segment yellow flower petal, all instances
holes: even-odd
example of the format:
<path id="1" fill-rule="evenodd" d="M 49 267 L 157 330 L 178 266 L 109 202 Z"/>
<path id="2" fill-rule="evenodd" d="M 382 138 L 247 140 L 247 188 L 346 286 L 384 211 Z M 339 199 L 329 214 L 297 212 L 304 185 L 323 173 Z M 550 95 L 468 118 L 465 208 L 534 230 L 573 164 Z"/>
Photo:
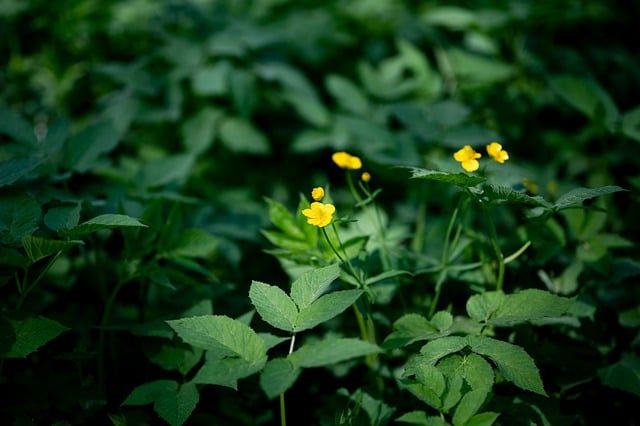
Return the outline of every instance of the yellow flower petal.
<path id="1" fill-rule="evenodd" d="M 507 151 L 502 149 L 502 145 L 497 142 L 491 142 L 486 148 L 489 155 L 496 161 L 501 164 L 505 162 L 509 157 Z"/>
<path id="2" fill-rule="evenodd" d="M 323 199 L 325 194 L 324 189 L 321 187 L 314 187 L 311 193 L 312 197 L 315 201 L 319 201 Z"/>
<path id="3" fill-rule="evenodd" d="M 335 206 L 331 204 L 325 204 L 318 202 L 312 202 L 309 209 L 303 209 L 302 214 L 307 218 L 307 222 L 312 225 L 319 227 L 324 227 L 328 225 L 332 221 L 332 217 L 335 211 Z"/>
<path id="4" fill-rule="evenodd" d="M 366 172 L 363 172 L 361 176 L 361 180 L 366 183 L 370 181 L 371 177 L 370 173 Z"/>
<path id="5" fill-rule="evenodd" d="M 332 159 L 336 165 L 337 165 L 341 168 L 354 170 L 358 170 L 362 167 L 362 163 L 360 158 L 347 153 L 348 152 L 337 152 L 332 155 Z"/>
<path id="6" fill-rule="evenodd" d="M 476 152 L 471 146 L 467 145 L 453 154 L 455 160 L 461 163 L 461 167 L 468 172 L 476 171 L 479 167 L 479 163 L 476 159 L 481 158 L 481 154 Z"/>

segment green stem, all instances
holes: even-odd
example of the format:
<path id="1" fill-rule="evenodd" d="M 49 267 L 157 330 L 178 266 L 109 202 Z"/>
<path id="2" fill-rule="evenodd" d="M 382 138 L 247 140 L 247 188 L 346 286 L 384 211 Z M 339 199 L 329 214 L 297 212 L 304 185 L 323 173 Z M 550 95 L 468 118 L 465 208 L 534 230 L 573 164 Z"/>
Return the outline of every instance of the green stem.
<path id="1" fill-rule="evenodd" d="M 488 224 L 492 245 L 495 253 L 498 266 L 498 274 L 496 284 L 496 289 L 500 291 L 503 287 L 504 278 L 505 270 L 505 260 L 500 248 L 494 223 L 491 217 L 488 206 L 479 200 L 481 206 Z"/>
<path id="2" fill-rule="evenodd" d="M 286 417 L 285 396 L 285 392 L 282 392 L 279 396 L 279 398 L 281 426 L 286 426 Z M 293 333 L 291 339 L 289 350 L 289 354 L 290 356 L 293 351 L 293 350 L 295 342 L 295 333 Z"/>
<path id="3" fill-rule="evenodd" d="M 28 295 L 38 284 L 50 269 L 53 265 L 62 252 L 61 250 L 55 254 L 43 269 L 37 277 L 30 285 L 26 286 L 26 282 L 27 272 L 25 272 L 25 276 L 21 288 L 25 290 L 21 293 L 19 298 L 16 304 L 16 310 L 19 310 Z"/>

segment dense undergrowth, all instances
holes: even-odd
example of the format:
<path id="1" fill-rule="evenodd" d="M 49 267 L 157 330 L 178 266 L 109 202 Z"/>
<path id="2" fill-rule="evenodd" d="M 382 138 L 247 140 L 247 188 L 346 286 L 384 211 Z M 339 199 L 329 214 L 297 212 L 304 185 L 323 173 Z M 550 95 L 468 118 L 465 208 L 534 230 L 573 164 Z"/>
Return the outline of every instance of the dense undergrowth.
<path id="1" fill-rule="evenodd" d="M 0 91 L 0 405 L 1 424 L 26 425 L 108 424 L 235 425 L 277 424 L 560 425 L 636 424 L 635 409 L 640 393 L 638 256 L 636 250 L 640 151 L 639 57 L 631 40 L 640 10 L 623 2 L 482 1 L 441 3 L 382 0 L 334 1 L 112 1 L 4 1 L 2 5 Z"/>

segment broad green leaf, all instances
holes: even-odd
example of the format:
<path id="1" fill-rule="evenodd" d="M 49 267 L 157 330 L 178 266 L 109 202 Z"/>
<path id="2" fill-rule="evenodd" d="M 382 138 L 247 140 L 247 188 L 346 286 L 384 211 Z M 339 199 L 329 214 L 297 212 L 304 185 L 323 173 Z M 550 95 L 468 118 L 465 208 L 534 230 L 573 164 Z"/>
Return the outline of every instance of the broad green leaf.
<path id="1" fill-rule="evenodd" d="M 219 131 L 220 135 L 221 141 L 230 151 L 238 153 L 257 154 L 263 155 L 270 152 L 270 147 L 269 142 L 266 136 L 252 125 L 250 122 L 236 118 L 226 118 L 222 123 Z"/>
<path id="2" fill-rule="evenodd" d="M 421 16 L 422 20 L 428 24 L 442 26 L 456 30 L 461 30 L 467 28 L 471 25 L 476 23 L 477 19 L 476 20 L 477 13 L 471 10 L 455 6 L 447 6 L 443 5 L 430 8 Z"/>
<path id="3" fill-rule="evenodd" d="M 489 363 L 482 357 L 474 353 L 466 354 L 463 366 L 463 375 L 465 380 L 472 389 L 489 388 L 493 385 L 495 377 L 493 369 Z"/>
<path id="4" fill-rule="evenodd" d="M 571 294 L 575 292 L 579 286 L 578 278 L 584 269 L 584 263 L 580 260 L 576 260 L 571 263 L 557 276 L 548 279 L 552 286 L 552 290 L 561 294 Z"/>
<path id="5" fill-rule="evenodd" d="M 464 426 L 489 426 L 493 425 L 500 415 L 500 413 L 490 412 L 480 413 L 475 415 L 470 419 L 466 422 Z"/>
<path id="6" fill-rule="evenodd" d="M 220 238 L 214 236 L 203 229 L 194 228 L 183 231 L 175 245 L 170 252 L 175 255 L 196 258 L 205 258 L 211 255 L 217 249 L 221 242 Z"/>
<path id="7" fill-rule="evenodd" d="M 305 344 L 291 354 L 286 358 L 297 368 L 308 368 L 325 366 L 380 352 L 380 348 L 373 344 L 359 339 L 351 338 L 327 338 L 327 339 Z"/>
<path id="8" fill-rule="evenodd" d="M 546 396 L 543 386 L 539 371 L 531 357 L 527 354 L 523 348 L 509 343 L 484 336 L 468 336 L 467 338 L 470 347 L 473 352 L 489 357 L 496 365 L 501 373 L 506 379 L 522 389 L 527 390 Z"/>
<path id="9" fill-rule="evenodd" d="M 297 379 L 302 369 L 295 367 L 288 359 L 276 358 L 269 361 L 265 366 L 260 377 L 260 386 L 265 393 L 268 399 L 272 399 L 290 389 Z"/>
<path id="10" fill-rule="evenodd" d="M 513 189 L 509 187 L 492 184 L 483 187 L 483 195 L 487 197 L 492 201 L 505 201 L 522 203 L 542 207 L 549 208 L 553 205 L 540 196 L 532 197 L 522 192 Z"/>
<path id="11" fill-rule="evenodd" d="M 270 333 L 257 333 L 260 337 L 265 343 L 266 349 L 268 350 L 280 344 L 281 343 L 290 339 L 289 337 L 282 337 L 274 335 Z"/>
<path id="12" fill-rule="evenodd" d="M 53 240 L 30 235 L 25 235 L 22 239 L 23 246 L 28 256 L 32 262 L 36 262 L 41 259 L 45 258 L 56 253 L 78 245 L 84 244 L 84 242 L 79 240 Z"/>
<path id="13" fill-rule="evenodd" d="M 222 112 L 211 107 L 203 108 L 203 109 L 184 123 L 181 128 L 182 143 L 189 152 L 197 155 L 205 152 L 214 142 L 216 127 L 219 121 L 223 116 Z"/>
<path id="14" fill-rule="evenodd" d="M 195 348 L 185 344 L 172 345 L 166 344 L 162 344 L 158 349 L 152 352 L 147 355 L 150 361 L 166 370 L 175 370 L 184 375 L 188 374 L 201 360 L 204 352 L 202 349 Z"/>
<path id="15" fill-rule="evenodd" d="M 115 214 L 103 214 L 86 221 L 68 230 L 61 230 L 60 234 L 69 237 L 81 236 L 101 230 L 125 227 L 148 227 L 136 219 L 127 215 Z"/>
<path id="16" fill-rule="evenodd" d="M 192 153 L 181 154 L 166 156 L 155 159 L 143 165 L 138 172 L 136 179 L 136 183 L 142 188 L 147 188 L 158 187 L 172 183 L 182 183 L 186 181 L 191 173 L 196 156 Z"/>
<path id="17" fill-rule="evenodd" d="M 420 352 L 422 356 L 418 358 L 420 363 L 425 363 L 429 365 L 434 365 L 437 361 L 445 356 L 462 350 L 467 344 L 467 342 L 465 338 L 457 336 L 446 336 L 426 343 L 421 349 Z"/>
<path id="18" fill-rule="evenodd" d="M 153 403 L 155 412 L 172 426 L 181 426 L 190 417 L 198 402 L 199 398 L 199 394 L 195 384 L 191 383 L 180 385 L 176 382 L 172 380 L 159 380 L 157 381 L 149 382 L 135 388 L 127 398 L 121 405 L 145 405 Z"/>
<path id="19" fill-rule="evenodd" d="M 498 296 L 502 300 L 498 307 L 488 319 L 487 324 L 498 326 L 511 326 L 525 322 L 535 321 L 551 317 L 558 317 L 566 314 L 573 302 L 573 298 L 567 298 L 555 295 L 546 291 L 535 289 L 526 289 L 514 294 Z M 479 296 L 481 297 L 494 292 L 488 292 Z"/>
<path id="20" fill-rule="evenodd" d="M 230 63 L 226 61 L 219 61 L 214 64 L 204 66 L 195 71 L 191 80 L 193 92 L 197 95 L 204 96 L 219 95 L 223 95 L 229 91 L 229 77 L 233 69 Z"/>
<path id="21" fill-rule="evenodd" d="M 396 422 L 400 422 L 423 426 L 448 426 L 448 424 L 445 420 L 440 417 L 436 416 L 427 416 L 426 412 L 422 411 L 413 411 L 404 414 L 401 416 L 395 419 Z"/>
<path id="22" fill-rule="evenodd" d="M 2 329 L 4 335 L 0 335 L 0 340 L 4 342 L 2 346 L 9 351 L 2 356 L 8 358 L 23 358 L 37 350 L 43 345 L 57 337 L 62 333 L 70 329 L 56 321 L 40 316 L 24 316 L 20 315 L 6 318 L 11 328 Z"/>
<path id="23" fill-rule="evenodd" d="M 584 114 L 591 119 L 604 122 L 609 127 L 613 126 L 619 119 L 619 112 L 614 102 L 608 93 L 596 82 L 582 78 L 573 76 L 559 76 L 551 78 L 550 82 L 551 88 L 558 93 L 561 98 L 573 107 Z"/>
<path id="24" fill-rule="evenodd" d="M 36 167 L 43 163 L 44 159 L 42 158 L 15 158 L 0 162 L 0 187 L 10 185 L 24 177 L 29 175 Z"/>
<path id="25" fill-rule="evenodd" d="M 331 119 L 331 115 L 327 109 L 317 97 L 293 90 L 286 90 L 282 95 L 286 101 L 290 103 L 295 109 L 298 114 L 309 123 L 320 128 L 328 126 Z"/>
<path id="26" fill-rule="evenodd" d="M 303 251 L 308 250 L 312 247 L 310 243 L 306 240 L 302 240 L 294 237 L 291 237 L 286 234 L 278 232 L 265 230 L 260 230 L 261 234 L 266 238 L 274 245 L 280 248 L 295 251 Z"/>
<path id="27" fill-rule="evenodd" d="M 466 311 L 470 318 L 476 321 L 485 323 L 490 320 L 501 305 L 505 297 L 504 293 L 500 291 L 495 291 L 491 292 L 486 292 L 474 295 L 469 298 L 466 304 Z"/>
<path id="28" fill-rule="evenodd" d="M 337 392 L 338 395 L 348 397 L 352 403 L 356 404 L 366 412 L 372 425 L 380 425 L 387 424 L 395 409 L 386 404 L 381 400 L 375 398 L 359 388 L 350 395 L 348 390 L 344 388 L 340 388 Z"/>
<path id="29" fill-rule="evenodd" d="M 466 425 L 467 421 L 477 413 L 483 404 L 489 392 L 490 388 L 486 387 L 472 390 L 468 392 L 463 396 L 452 417 L 453 425 L 458 426 Z"/>
<path id="30" fill-rule="evenodd" d="M 393 349 L 408 345 L 416 341 L 438 336 L 439 334 L 435 326 L 431 324 L 428 320 L 419 314 L 412 313 L 404 315 L 393 323 L 393 332 L 383 341 L 383 347 L 389 349 Z"/>
<path id="31" fill-rule="evenodd" d="M 21 194 L 22 195 L 0 196 L 0 242 L 9 245 L 20 242 L 24 235 L 31 234 L 38 229 L 38 223 L 42 214 L 40 206 L 36 200 L 30 196 Z"/>
<path id="32" fill-rule="evenodd" d="M 577 188 L 568 192 L 559 198 L 553 205 L 554 210 L 558 211 L 575 205 L 589 199 L 604 195 L 627 190 L 618 186 L 612 185 L 594 188 Z"/>
<path id="33" fill-rule="evenodd" d="M 370 107 L 369 102 L 365 94 L 361 91 L 359 87 L 346 78 L 335 74 L 330 74 L 325 80 L 325 85 L 329 93 L 337 100 L 339 105 L 346 111 L 359 115 L 366 115 Z"/>
<path id="34" fill-rule="evenodd" d="M 445 56 L 445 60 L 448 60 L 452 69 L 459 81 L 459 83 L 463 88 L 468 89 L 495 84 L 512 78 L 516 72 L 516 68 L 512 65 L 501 60 L 471 53 L 461 49 L 455 48 L 451 48 L 439 54 Z"/>
<path id="35" fill-rule="evenodd" d="M 266 350 L 264 342 L 250 327 L 238 321 L 225 316 L 217 315 L 205 315 L 166 321 L 168 325 L 175 331 L 182 340 L 195 347 L 215 352 L 220 356 L 236 356 L 247 362 L 254 363 L 266 362 Z"/>
<path id="36" fill-rule="evenodd" d="M 430 322 L 439 332 L 443 332 L 451 327 L 453 323 L 453 316 L 449 312 L 443 311 L 437 311 L 433 316 L 430 321 Z"/>
<path id="37" fill-rule="evenodd" d="M 355 302 L 362 294 L 363 290 L 345 290 L 329 293 L 319 298 L 310 305 L 300 311 L 296 319 L 294 331 L 298 332 L 312 328 L 321 323 L 325 322 L 341 313 Z"/>
<path id="38" fill-rule="evenodd" d="M 287 294 L 283 290 L 278 287 L 257 281 L 252 281 L 249 294 L 252 303 L 264 321 L 276 328 L 290 332 L 294 331 L 297 323 L 298 310 L 295 304 Z"/>
<path id="39" fill-rule="evenodd" d="M 35 145 L 37 141 L 34 130 L 34 125 L 20 115 L 0 105 L 0 134 L 4 134 L 15 140 L 17 142 L 29 145 Z"/>
<path id="40" fill-rule="evenodd" d="M 414 375 L 417 381 L 432 391 L 436 396 L 441 397 L 445 391 L 446 385 L 446 381 L 444 375 L 439 369 L 432 365 L 425 364 L 421 364 L 415 367 Z"/>
<path id="41" fill-rule="evenodd" d="M 442 397 L 442 402 L 441 411 L 448 412 L 461 400 L 462 396 L 462 388 L 464 381 L 459 371 L 456 371 L 455 374 L 450 375 L 446 377 L 446 390 Z"/>
<path id="42" fill-rule="evenodd" d="M 340 273 L 340 268 L 338 264 L 333 264 L 326 267 L 320 268 L 304 273 L 292 283 L 291 290 L 291 297 L 301 311 L 307 308 L 326 292 L 332 282 L 336 280 Z"/>
<path id="43" fill-rule="evenodd" d="M 91 169 L 97 165 L 97 161 L 100 156 L 108 153 L 116 147 L 120 139 L 120 135 L 116 127 L 109 121 L 89 125 L 65 141 L 64 150 L 64 164 L 67 168 L 78 172 L 83 173 Z"/>
<path id="44" fill-rule="evenodd" d="M 74 206 L 70 206 L 56 207 L 48 210 L 44 217 L 44 222 L 50 229 L 58 232 L 62 230 L 70 229 L 78 225 L 80 216 L 81 206 L 79 203 Z"/>
<path id="45" fill-rule="evenodd" d="M 250 361 L 240 358 L 221 358 L 207 354 L 206 360 L 204 364 L 198 371 L 192 381 L 197 384 L 205 384 L 223 386 L 237 390 L 237 384 L 238 380 L 249 376 L 261 370 L 264 366 L 267 360 L 266 355 L 262 358 L 256 361 Z"/>
<path id="46" fill-rule="evenodd" d="M 271 199 L 267 198 L 266 200 L 269 207 L 269 216 L 272 223 L 286 235 L 295 239 L 306 240 L 304 232 L 300 228 L 297 220 L 282 204 Z"/>
<path id="47" fill-rule="evenodd" d="M 612 365 L 599 369 L 597 374 L 603 384 L 612 388 L 626 391 L 634 394 L 640 396 L 640 358 L 634 354 L 628 353 L 623 355 L 622 359 L 618 362 Z"/>
<path id="48" fill-rule="evenodd" d="M 486 179 L 482 177 L 460 173 L 453 173 L 409 167 L 412 173 L 411 178 L 417 178 L 437 181 L 454 184 L 454 185 L 462 187 L 473 187 L 485 181 Z"/>
<path id="49" fill-rule="evenodd" d="M 635 140 L 635 141 L 640 142 L 640 107 L 637 107 L 625 113 L 622 118 L 621 130 L 624 135 Z"/>

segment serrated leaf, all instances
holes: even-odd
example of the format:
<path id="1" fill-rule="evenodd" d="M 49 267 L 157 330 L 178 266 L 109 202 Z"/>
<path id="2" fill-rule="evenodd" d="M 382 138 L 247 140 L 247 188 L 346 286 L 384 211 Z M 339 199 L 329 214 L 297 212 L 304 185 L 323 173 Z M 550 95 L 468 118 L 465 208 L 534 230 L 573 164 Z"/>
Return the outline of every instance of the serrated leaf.
<path id="1" fill-rule="evenodd" d="M 538 196 L 532 197 L 523 192 L 517 191 L 509 187 L 492 184 L 488 184 L 483 189 L 483 195 L 493 201 L 505 201 L 522 203 L 546 208 L 549 208 L 553 205 L 542 197 Z"/>
<path id="2" fill-rule="evenodd" d="M 396 422 L 400 422 L 418 425 L 425 426 L 448 426 L 448 424 L 445 420 L 440 417 L 436 416 L 427 416 L 426 412 L 422 411 L 413 411 L 404 414 L 396 419 L 395 420 Z"/>
<path id="3" fill-rule="evenodd" d="M 34 169 L 41 164 L 45 160 L 42 158 L 15 158 L 0 162 L 0 187 L 13 184 L 15 182 L 26 176 Z"/>
<path id="4" fill-rule="evenodd" d="M 199 398 L 199 394 L 194 383 L 187 383 L 180 386 L 177 382 L 170 380 L 159 380 L 152 382 L 146 383 L 134 389 L 124 402 L 120 405 L 145 405 L 153 403 L 155 412 L 172 426 L 181 426 L 190 417 L 198 402 Z"/>
<path id="5" fill-rule="evenodd" d="M 36 200 L 29 195 L 22 195 L 0 197 L 0 242 L 9 245 L 20 242 L 23 236 L 34 232 L 38 227 L 38 223 L 42 214 L 40 206 Z"/>
<path id="6" fill-rule="evenodd" d="M 195 365 L 199 363 L 203 354 L 203 349 L 194 348 L 189 345 L 183 344 L 174 345 L 162 344 L 159 349 L 152 353 L 147 355 L 150 361 L 166 370 L 175 370 L 181 373 L 182 375 L 186 375 Z"/>
<path id="7" fill-rule="evenodd" d="M 78 245 L 84 244 L 84 242 L 79 240 L 53 240 L 30 235 L 25 235 L 22 239 L 22 244 L 28 256 L 32 262 L 36 262 L 41 259 L 45 258 L 56 253 Z"/>
<path id="8" fill-rule="evenodd" d="M 428 320 L 419 314 L 412 313 L 404 315 L 393 323 L 393 332 L 384 340 L 383 347 L 389 349 L 393 349 L 408 345 L 416 341 L 438 336 L 438 331 L 435 326 L 431 324 Z"/>
<path id="9" fill-rule="evenodd" d="M 376 345 L 359 339 L 351 338 L 327 338 L 327 339 L 305 344 L 291 354 L 286 358 L 297 368 L 305 368 L 320 367 L 342 362 L 347 360 L 380 352 L 382 350 Z"/>
<path id="10" fill-rule="evenodd" d="M 257 281 L 252 281 L 249 294 L 252 303 L 263 320 L 274 327 L 285 331 L 294 332 L 298 314 L 298 309 L 293 301 L 283 290 L 278 287 Z"/>
<path id="11" fill-rule="evenodd" d="M 453 316 L 449 312 L 445 311 L 437 311 L 433 316 L 430 321 L 430 322 L 439 332 L 443 332 L 451 327 L 453 323 Z"/>
<path id="12" fill-rule="evenodd" d="M 166 321 L 168 325 L 175 331 L 182 340 L 195 347 L 215 352 L 221 357 L 226 356 L 236 356 L 250 363 L 266 362 L 266 350 L 264 342 L 250 327 L 238 321 L 225 316 L 215 315 L 205 315 Z"/>
<path id="13" fill-rule="evenodd" d="M 297 332 L 310 329 L 321 323 L 325 322 L 341 313 L 355 302 L 362 294 L 363 290 L 343 290 L 330 293 L 319 298 L 310 305 L 299 312 L 295 322 L 295 331 Z"/>
<path id="14" fill-rule="evenodd" d="M 56 207 L 48 210 L 44 217 L 44 222 L 47 227 L 57 232 L 75 227 L 79 222 L 81 207 L 80 203 L 73 206 Z"/>
<path id="15" fill-rule="evenodd" d="M 466 304 L 466 311 L 470 318 L 476 321 L 485 323 L 489 321 L 502 304 L 505 297 L 504 293 L 500 291 L 495 291 L 491 292 L 486 292 L 474 295 L 469 298 Z"/>
<path id="16" fill-rule="evenodd" d="M 472 351 L 478 354 L 489 357 L 496 365 L 501 373 L 506 379 L 522 389 L 527 390 L 546 396 L 543 386 L 539 371 L 531 357 L 527 354 L 523 348 L 509 343 L 484 336 L 468 336 L 467 338 Z"/>
<path id="17" fill-rule="evenodd" d="M 474 353 L 471 353 L 466 356 L 463 365 L 463 376 L 465 380 L 472 389 L 489 388 L 493 385 L 495 377 L 493 369 L 489 363 L 482 357 Z"/>
<path id="18" fill-rule="evenodd" d="M 452 420 L 454 426 L 459 426 L 466 425 L 467 421 L 476 414 L 484 402 L 489 392 L 489 388 L 485 387 L 472 390 L 468 392 L 463 396 L 454 413 Z"/>
<path id="19" fill-rule="evenodd" d="M 320 268 L 304 273 L 292 283 L 291 290 L 291 297 L 301 311 L 305 309 L 325 293 L 333 281 L 337 279 L 340 273 L 340 268 L 338 264 L 333 264 L 326 267 Z"/>
<path id="20" fill-rule="evenodd" d="M 632 393 L 636 395 L 640 396 L 640 358 L 634 354 L 628 353 L 623 355 L 622 359 L 618 362 L 612 365 L 598 369 L 597 375 L 603 384 L 610 387 Z"/>
<path id="21" fill-rule="evenodd" d="M 411 178 L 415 178 L 431 180 L 453 184 L 460 187 L 472 187 L 486 181 L 484 177 L 470 175 L 462 173 L 455 173 L 408 167 L 411 171 L 412 175 Z"/>
<path id="22" fill-rule="evenodd" d="M 104 214 L 95 217 L 67 230 L 61 230 L 60 234 L 69 237 L 79 236 L 84 235 L 102 230 L 124 227 L 148 227 L 136 219 L 127 215 L 115 214 Z"/>
<path id="23" fill-rule="evenodd" d="M 462 388 L 464 381 L 462 377 L 458 371 L 455 374 L 447 376 L 447 383 L 446 390 L 442 398 L 442 402 L 441 411 L 446 412 L 450 410 L 461 400 L 462 396 Z"/>
<path id="24" fill-rule="evenodd" d="M 622 191 L 627 191 L 626 189 L 613 185 L 594 188 L 577 188 L 568 192 L 562 196 L 553 204 L 553 208 L 557 211 L 573 206 L 586 200 L 600 196 Z"/>
<path id="25" fill-rule="evenodd" d="M 240 358 L 220 358 L 216 356 L 210 356 L 209 353 L 204 364 L 198 371 L 193 379 L 193 383 L 215 385 L 228 387 L 237 390 L 237 384 L 238 380 L 249 376 L 261 370 L 264 366 L 267 360 L 266 356 L 256 361 L 250 361 Z"/>
<path id="26" fill-rule="evenodd" d="M 464 426 L 489 426 L 493 425 L 500 415 L 500 413 L 490 412 L 480 413 L 475 415 L 470 419 L 466 422 Z"/>
<path id="27" fill-rule="evenodd" d="M 287 359 L 281 358 L 277 358 L 269 361 L 265 366 L 260 377 L 260 386 L 265 393 L 267 398 L 271 399 L 283 393 L 292 387 L 301 372 L 301 368 L 297 368 Z"/>
<path id="28" fill-rule="evenodd" d="M 23 358 L 36 351 L 45 344 L 69 329 L 56 321 L 40 316 L 16 316 L 5 318 L 11 327 L 2 327 L 3 335 L 0 335 L 0 340 L 4 343 L 1 345 L 9 351 L 2 356 L 8 358 Z"/>
<path id="29" fill-rule="evenodd" d="M 467 342 L 465 338 L 457 336 L 446 336 L 429 342 L 422 347 L 420 351 L 421 355 L 419 358 L 419 363 L 425 363 L 429 365 L 434 365 L 437 361 L 445 356 L 462 350 L 467 344 Z"/>

